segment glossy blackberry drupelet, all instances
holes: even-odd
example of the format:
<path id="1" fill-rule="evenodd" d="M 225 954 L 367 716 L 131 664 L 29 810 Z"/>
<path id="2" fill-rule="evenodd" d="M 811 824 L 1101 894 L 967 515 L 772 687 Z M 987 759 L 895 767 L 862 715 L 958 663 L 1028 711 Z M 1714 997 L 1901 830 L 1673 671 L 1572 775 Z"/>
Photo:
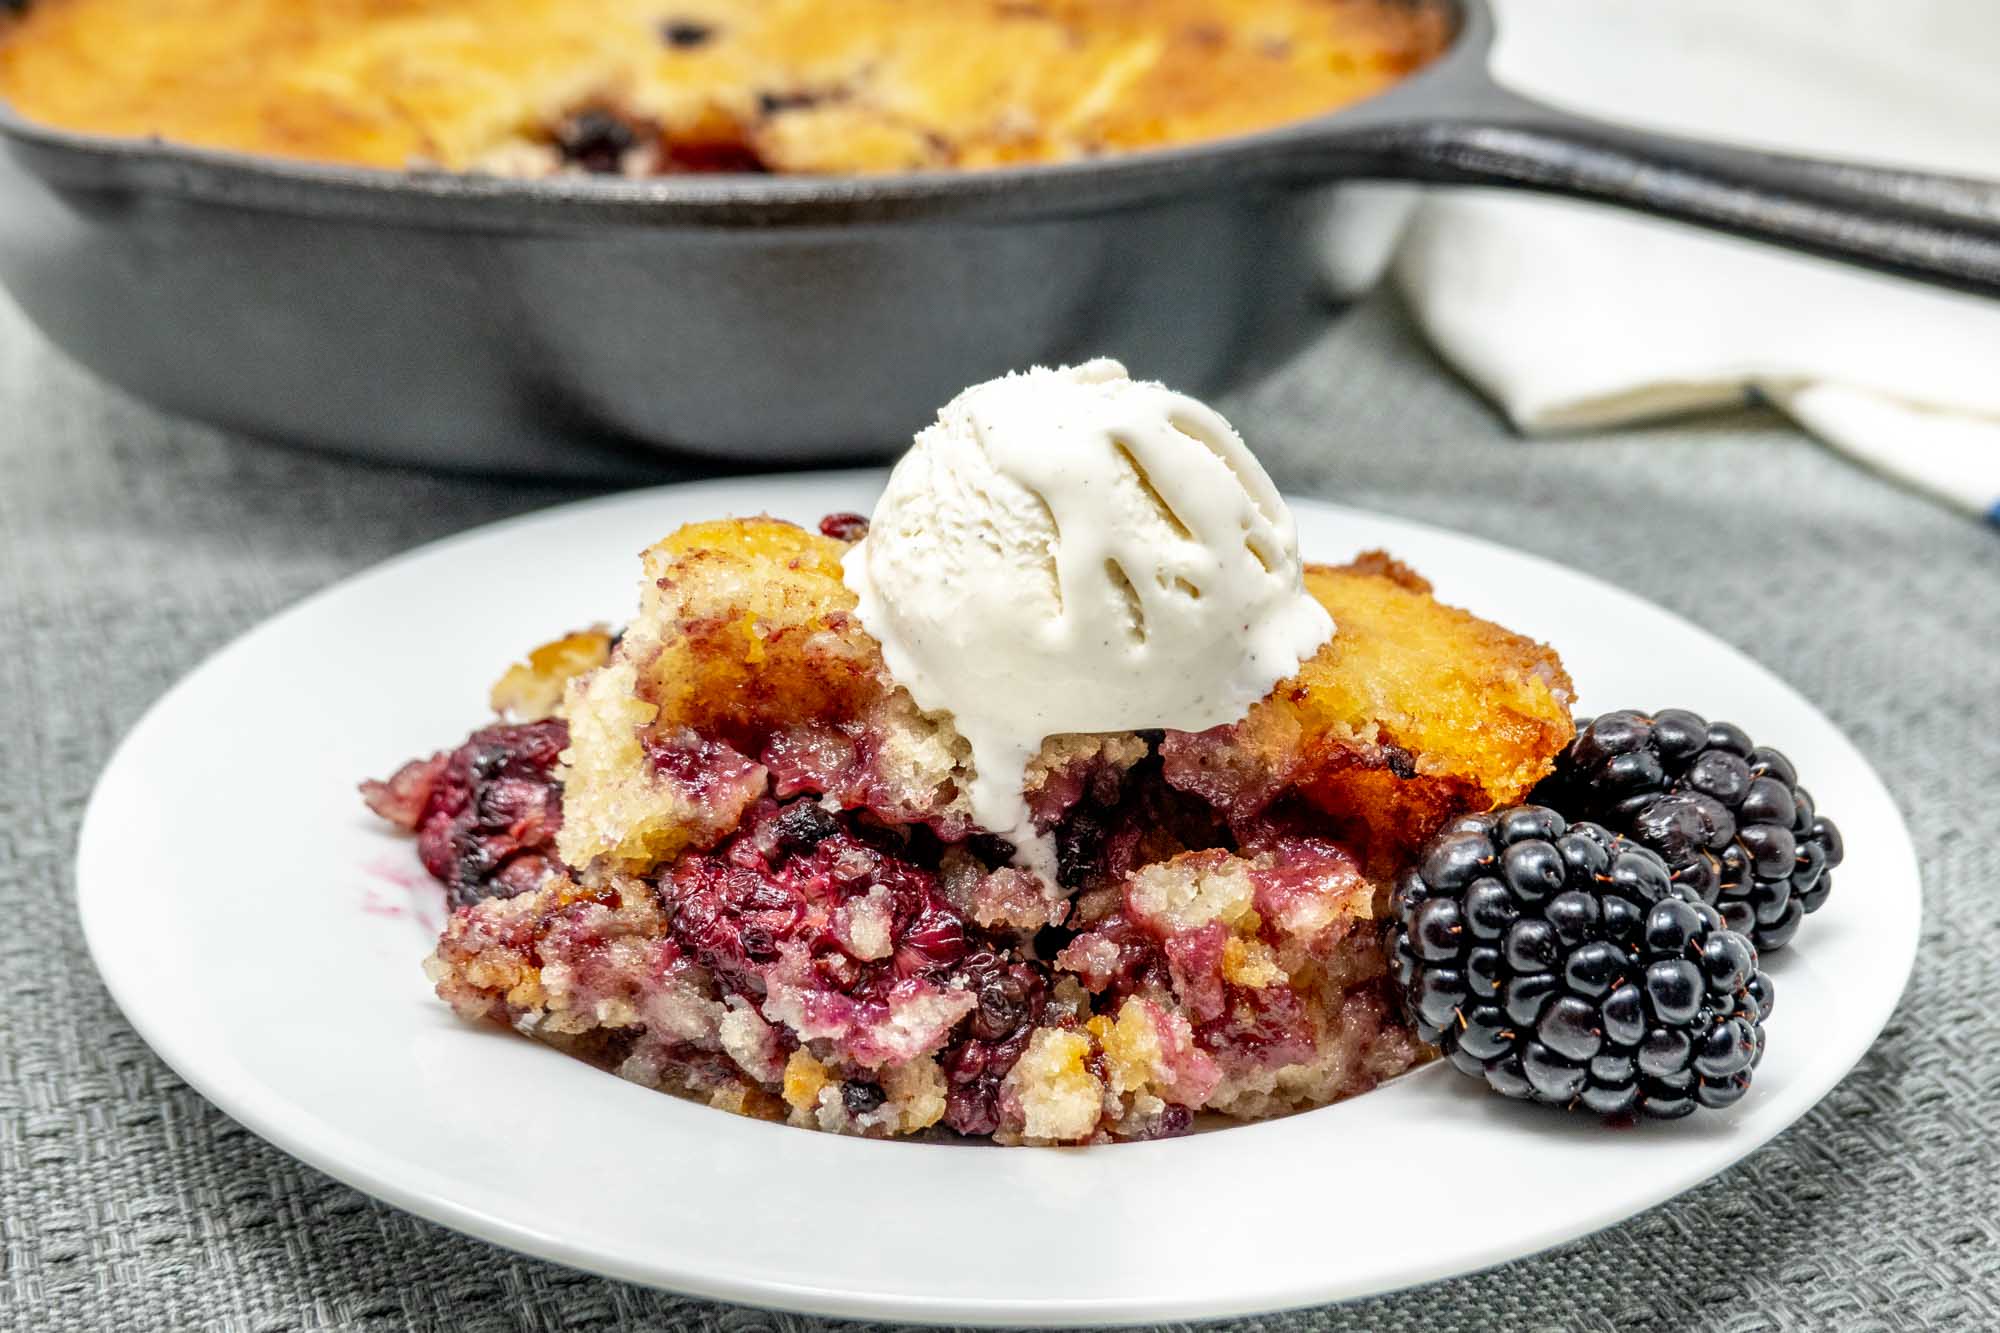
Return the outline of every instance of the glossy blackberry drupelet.
<path id="1" fill-rule="evenodd" d="M 1666 1119 L 1732 1104 L 1744 1096 L 1763 1051 L 1773 992 L 1748 938 L 1724 927 L 1718 911 L 1675 883 L 1659 855 L 1594 823 L 1569 824 L 1551 808 L 1521 806 L 1457 819 L 1432 841 L 1395 887 L 1389 936 L 1392 976 L 1420 1036 L 1441 1048 L 1453 1065 L 1507 1096 L 1614 1116 L 1638 1113 Z"/>
<path id="2" fill-rule="evenodd" d="M 1789 760 L 1778 750 L 1756 746 L 1740 728 L 1677 709 L 1650 715 L 1627 709 L 1583 720 L 1552 774 L 1530 798 L 1629 835 L 1662 855 L 1677 882 L 1720 911 L 1729 927 L 1748 936 L 1765 953 L 1785 947 L 1797 932 L 1804 916 L 1823 905 L 1844 850 L 1837 826 L 1818 814 Z"/>

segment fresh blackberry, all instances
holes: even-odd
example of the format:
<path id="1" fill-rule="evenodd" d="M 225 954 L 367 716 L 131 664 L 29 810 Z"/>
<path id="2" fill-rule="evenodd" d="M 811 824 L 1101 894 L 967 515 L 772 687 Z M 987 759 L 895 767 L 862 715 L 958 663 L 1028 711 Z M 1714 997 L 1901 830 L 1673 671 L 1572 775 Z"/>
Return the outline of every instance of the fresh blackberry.
<path id="1" fill-rule="evenodd" d="M 1576 737 L 1558 759 L 1555 772 L 1529 798 L 1631 836 L 1662 855 L 1677 882 L 1720 911 L 1729 928 L 1750 936 L 1760 950 L 1772 952 L 1790 943 L 1805 915 L 1819 909 L 1831 891 L 1831 870 L 1843 860 L 1843 841 L 1833 822 L 1819 815 L 1790 762 L 1779 750 L 1756 746 L 1740 728 L 1676 708 L 1650 715 L 1627 709 L 1579 721 Z"/>
<path id="2" fill-rule="evenodd" d="M 1763 1050 L 1773 991 L 1750 940 L 1724 926 L 1717 910 L 1675 884 L 1659 855 L 1592 822 L 1569 823 L 1549 808 L 1527 805 L 1457 819 L 1430 843 L 1395 888 L 1389 938 L 1392 976 L 1421 1038 L 1440 1047 L 1454 1066 L 1505 1095 L 1614 1116 L 1637 1113 L 1664 1119 L 1731 1105 L 1744 1095 Z"/>

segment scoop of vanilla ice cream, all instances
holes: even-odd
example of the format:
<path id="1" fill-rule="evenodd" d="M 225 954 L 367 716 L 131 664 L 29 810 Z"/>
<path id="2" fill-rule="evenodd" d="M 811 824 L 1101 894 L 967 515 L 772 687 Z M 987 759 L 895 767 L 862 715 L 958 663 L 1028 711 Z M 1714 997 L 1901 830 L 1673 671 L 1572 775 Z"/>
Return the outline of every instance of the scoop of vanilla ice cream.
<path id="1" fill-rule="evenodd" d="M 880 642 L 889 671 L 925 710 L 947 710 L 971 747 L 975 777 L 967 796 L 978 823 L 1013 840 L 1023 864 L 1053 876 L 1052 842 L 1033 827 L 1021 789 L 1027 765 L 1048 735 L 1156 728 L 1198 730 L 1236 720 L 1332 636 L 1331 617 L 1304 589 L 1293 518 L 1271 481 L 1228 422 L 1206 405 L 1156 383 L 1132 380 L 1114 360 L 1009 375 L 968 389 L 946 406 L 894 469 L 865 538 L 845 557 L 845 579 L 858 596 L 860 623 Z"/>

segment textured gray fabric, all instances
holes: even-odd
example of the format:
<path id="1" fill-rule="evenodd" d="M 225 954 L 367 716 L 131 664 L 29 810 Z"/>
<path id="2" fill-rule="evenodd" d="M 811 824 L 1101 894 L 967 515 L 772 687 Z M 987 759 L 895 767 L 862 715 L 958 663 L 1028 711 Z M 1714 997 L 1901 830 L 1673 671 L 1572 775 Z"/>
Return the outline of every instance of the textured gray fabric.
<path id="1" fill-rule="evenodd" d="M 1416 342 L 1393 302 L 1382 298 L 1355 312 L 1255 392 L 1226 404 L 1286 486 L 1463 528 L 1598 571 L 1704 624 L 1789 677 L 1853 735 L 1904 804 L 1923 856 L 1929 914 L 1914 984 L 1885 1039 L 1808 1120 L 1715 1182 L 1608 1233 L 1537 1260 L 1388 1299 L 1241 1324 L 1290 1330 L 1883 1330 L 2000 1327 L 1999 1143 L 2000 1049 L 2000 852 L 2000 535 L 1851 469 L 1760 413 L 1568 442 L 1520 444 Z M 70 897 L 72 839 L 91 784 L 117 738 L 170 683 L 224 641 L 299 596 L 414 543 L 578 494 L 573 488 L 411 475 L 257 446 L 158 416 L 100 387 L 58 358 L 0 301 L 0 853 L 0 1329 L 583 1330 L 808 1328 L 813 1322 L 680 1300 L 518 1258 L 378 1205 L 264 1145 L 170 1075 L 115 1012 L 85 956 Z"/>

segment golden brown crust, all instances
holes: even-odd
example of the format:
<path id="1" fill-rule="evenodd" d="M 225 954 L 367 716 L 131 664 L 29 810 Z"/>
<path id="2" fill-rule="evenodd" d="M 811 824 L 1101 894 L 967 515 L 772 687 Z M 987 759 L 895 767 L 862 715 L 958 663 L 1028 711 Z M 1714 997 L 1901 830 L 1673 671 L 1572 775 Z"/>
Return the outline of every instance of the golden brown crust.
<path id="1" fill-rule="evenodd" d="M 604 105 L 661 130 L 670 158 L 751 161 L 778 171 L 851 172 L 1056 160 L 1233 134 L 1307 117 L 1375 92 L 1438 54 L 1450 38 L 1442 8 L 1364 0 L 682 0 L 316 0 L 37 0 L 0 35 L 0 93 L 26 115 L 68 128 L 374 166 L 540 171 L 556 165 L 546 148 L 552 127 L 581 108 Z"/>
<path id="2" fill-rule="evenodd" d="M 716 742 L 730 747 L 747 762 L 762 759 L 780 733 L 828 749 L 848 742 L 835 726 L 848 723 L 882 739 L 872 755 L 900 795 L 885 804 L 916 817 L 951 803 L 941 790 L 965 752 L 948 724 L 926 719 L 887 678 L 878 647 L 853 618 L 854 597 L 840 578 L 844 544 L 779 520 L 757 517 L 687 525 L 645 552 L 641 607 L 606 668 L 572 683 L 565 708 L 573 734 L 565 771 L 565 823 L 558 846 L 566 862 L 581 869 L 603 864 L 639 874 L 688 847 L 704 847 L 730 830 L 743 804 L 764 789 L 765 769 L 742 773 L 741 801 L 718 805 L 714 790 L 697 791 L 648 760 L 662 748 Z"/>
<path id="3" fill-rule="evenodd" d="M 524 661 L 515 664 L 490 688 L 489 703 L 495 713 L 511 723 L 535 722 L 555 715 L 569 681 L 603 665 L 610 655 L 614 637 L 606 628 L 599 626 L 577 631 L 534 648 Z"/>
<path id="4" fill-rule="evenodd" d="M 1427 580 L 1379 550 L 1342 567 L 1307 566 L 1307 590 L 1328 609 L 1337 626 L 1333 640 L 1238 724 L 1167 745 L 1170 777 L 1177 763 L 1205 765 L 1208 777 L 1189 784 L 1218 805 L 1245 813 L 1286 788 L 1297 789 L 1366 852 L 1371 871 L 1381 873 L 1454 814 L 1514 802 L 1551 770 L 1554 757 L 1571 737 L 1573 685 L 1553 649 L 1434 599 Z"/>
<path id="5" fill-rule="evenodd" d="M 1332 614 L 1338 627 L 1333 642 L 1301 670 L 1297 682 L 1311 700 L 1304 712 L 1357 738 L 1407 751 L 1416 774 L 1476 781 L 1493 805 L 1515 801 L 1550 770 L 1556 754 L 1571 737 L 1574 685 L 1553 648 L 1434 599 L 1428 582 L 1382 552 L 1370 552 L 1347 567 L 1308 566 L 1306 587 Z"/>
<path id="6" fill-rule="evenodd" d="M 1402 562 L 1384 551 L 1378 549 L 1364 552 L 1343 567 L 1309 566 L 1313 570 L 1324 572 L 1341 572 L 1383 578 L 1409 591 L 1420 594 L 1430 594 L 1433 590 L 1431 583 Z"/>
<path id="7" fill-rule="evenodd" d="M 625 658 L 639 665 L 639 695 L 659 709 L 659 726 L 684 726 L 743 745 L 780 724 L 859 715 L 883 693 L 880 650 L 853 618 L 855 598 L 842 580 L 840 561 L 846 545 L 781 520 L 755 517 L 687 525 L 646 551 L 640 614 L 629 630 Z"/>

